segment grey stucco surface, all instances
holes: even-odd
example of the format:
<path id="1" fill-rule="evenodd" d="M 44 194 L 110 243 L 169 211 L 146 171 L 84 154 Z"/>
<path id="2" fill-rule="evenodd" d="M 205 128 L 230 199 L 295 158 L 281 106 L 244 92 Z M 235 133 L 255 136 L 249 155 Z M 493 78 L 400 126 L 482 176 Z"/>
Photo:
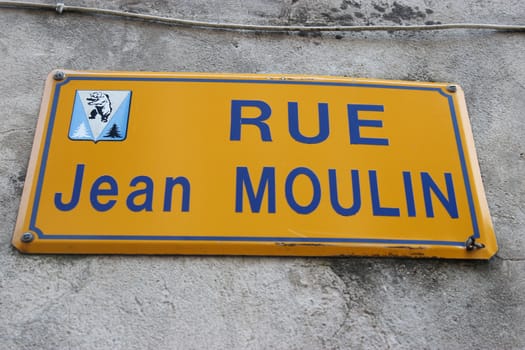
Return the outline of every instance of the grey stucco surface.
<path id="1" fill-rule="evenodd" d="M 391 33 L 268 34 L 192 29 L 105 17 L 0 8 L 0 130 L 0 349 L 481 349 L 525 349 L 525 34 L 471 31 Z M 498 255 L 488 262 L 355 258 L 178 257 L 124 256 L 24 256 L 10 246 L 46 75 L 55 68 L 87 70 L 174 71 L 262 73 L 299 73 L 389 79 L 456 82 L 464 88 L 482 175 L 500 249 Z M 203 20 L 269 24 L 405 24 L 468 22 L 523 24 L 525 5 L 522 1 L 453 1 L 415 0 L 383 1 L 337 0 L 161 1 L 149 2 L 121 1 L 72 1 L 68 3 Z"/>

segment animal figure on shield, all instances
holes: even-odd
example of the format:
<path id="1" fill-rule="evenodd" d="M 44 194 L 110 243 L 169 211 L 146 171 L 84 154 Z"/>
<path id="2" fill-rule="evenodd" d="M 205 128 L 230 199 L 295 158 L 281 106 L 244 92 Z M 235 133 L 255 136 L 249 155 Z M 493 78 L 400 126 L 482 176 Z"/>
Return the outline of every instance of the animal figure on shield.
<path id="1" fill-rule="evenodd" d="M 97 91 L 91 93 L 87 100 L 89 105 L 95 108 L 90 112 L 89 119 L 96 119 L 99 115 L 101 122 L 106 123 L 108 122 L 108 118 L 112 111 L 111 101 L 108 94 Z"/>

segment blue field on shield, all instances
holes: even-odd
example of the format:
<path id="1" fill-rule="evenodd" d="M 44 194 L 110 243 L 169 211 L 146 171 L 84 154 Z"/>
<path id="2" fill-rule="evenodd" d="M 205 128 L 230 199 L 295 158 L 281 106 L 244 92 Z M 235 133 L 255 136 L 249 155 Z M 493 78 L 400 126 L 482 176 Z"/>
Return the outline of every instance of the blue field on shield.
<path id="1" fill-rule="evenodd" d="M 130 107 L 131 95 L 131 91 L 77 91 L 76 94 L 68 137 L 72 140 L 95 141 L 121 141 L 125 139 L 127 135 L 128 122 Z"/>

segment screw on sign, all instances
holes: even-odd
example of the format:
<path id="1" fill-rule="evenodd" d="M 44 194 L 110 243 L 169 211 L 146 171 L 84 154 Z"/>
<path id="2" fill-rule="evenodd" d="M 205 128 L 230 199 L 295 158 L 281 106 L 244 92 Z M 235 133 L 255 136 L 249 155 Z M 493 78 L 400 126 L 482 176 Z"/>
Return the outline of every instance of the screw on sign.
<path id="1" fill-rule="evenodd" d="M 34 237 L 34 236 L 31 232 L 27 232 L 22 235 L 21 240 L 24 243 L 29 243 L 33 241 Z"/>
<path id="2" fill-rule="evenodd" d="M 62 71 L 56 71 L 53 76 L 54 79 L 58 81 L 64 80 L 65 78 L 65 73 Z"/>

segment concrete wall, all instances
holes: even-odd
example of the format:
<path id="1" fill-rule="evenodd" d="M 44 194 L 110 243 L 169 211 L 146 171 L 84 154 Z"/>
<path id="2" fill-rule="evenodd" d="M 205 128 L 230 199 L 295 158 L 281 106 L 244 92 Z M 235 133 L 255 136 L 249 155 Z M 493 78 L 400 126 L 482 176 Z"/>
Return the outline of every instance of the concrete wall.
<path id="1" fill-rule="evenodd" d="M 246 33 L 183 28 L 103 17 L 1 8 L 0 13 L 0 239 L 0 349 L 468 349 L 525 349 L 525 34 L 457 30 L 446 32 L 381 33 L 302 35 Z M 465 89 L 482 174 L 500 248 L 499 255 L 488 262 L 392 259 L 355 259 L 233 257 L 64 256 L 29 256 L 18 253 L 10 244 L 46 75 L 54 68 L 72 69 L 276 73 L 301 73 L 375 78 L 457 82 Z M 522 0 L 439 0 L 377 0 L 370 2 L 358 0 L 226 0 L 190 0 L 143 2 L 129 0 L 99 1 L 74 1 L 68 3 L 206 20 L 269 24 L 399 24 L 469 22 L 524 24 L 525 4 Z"/>

